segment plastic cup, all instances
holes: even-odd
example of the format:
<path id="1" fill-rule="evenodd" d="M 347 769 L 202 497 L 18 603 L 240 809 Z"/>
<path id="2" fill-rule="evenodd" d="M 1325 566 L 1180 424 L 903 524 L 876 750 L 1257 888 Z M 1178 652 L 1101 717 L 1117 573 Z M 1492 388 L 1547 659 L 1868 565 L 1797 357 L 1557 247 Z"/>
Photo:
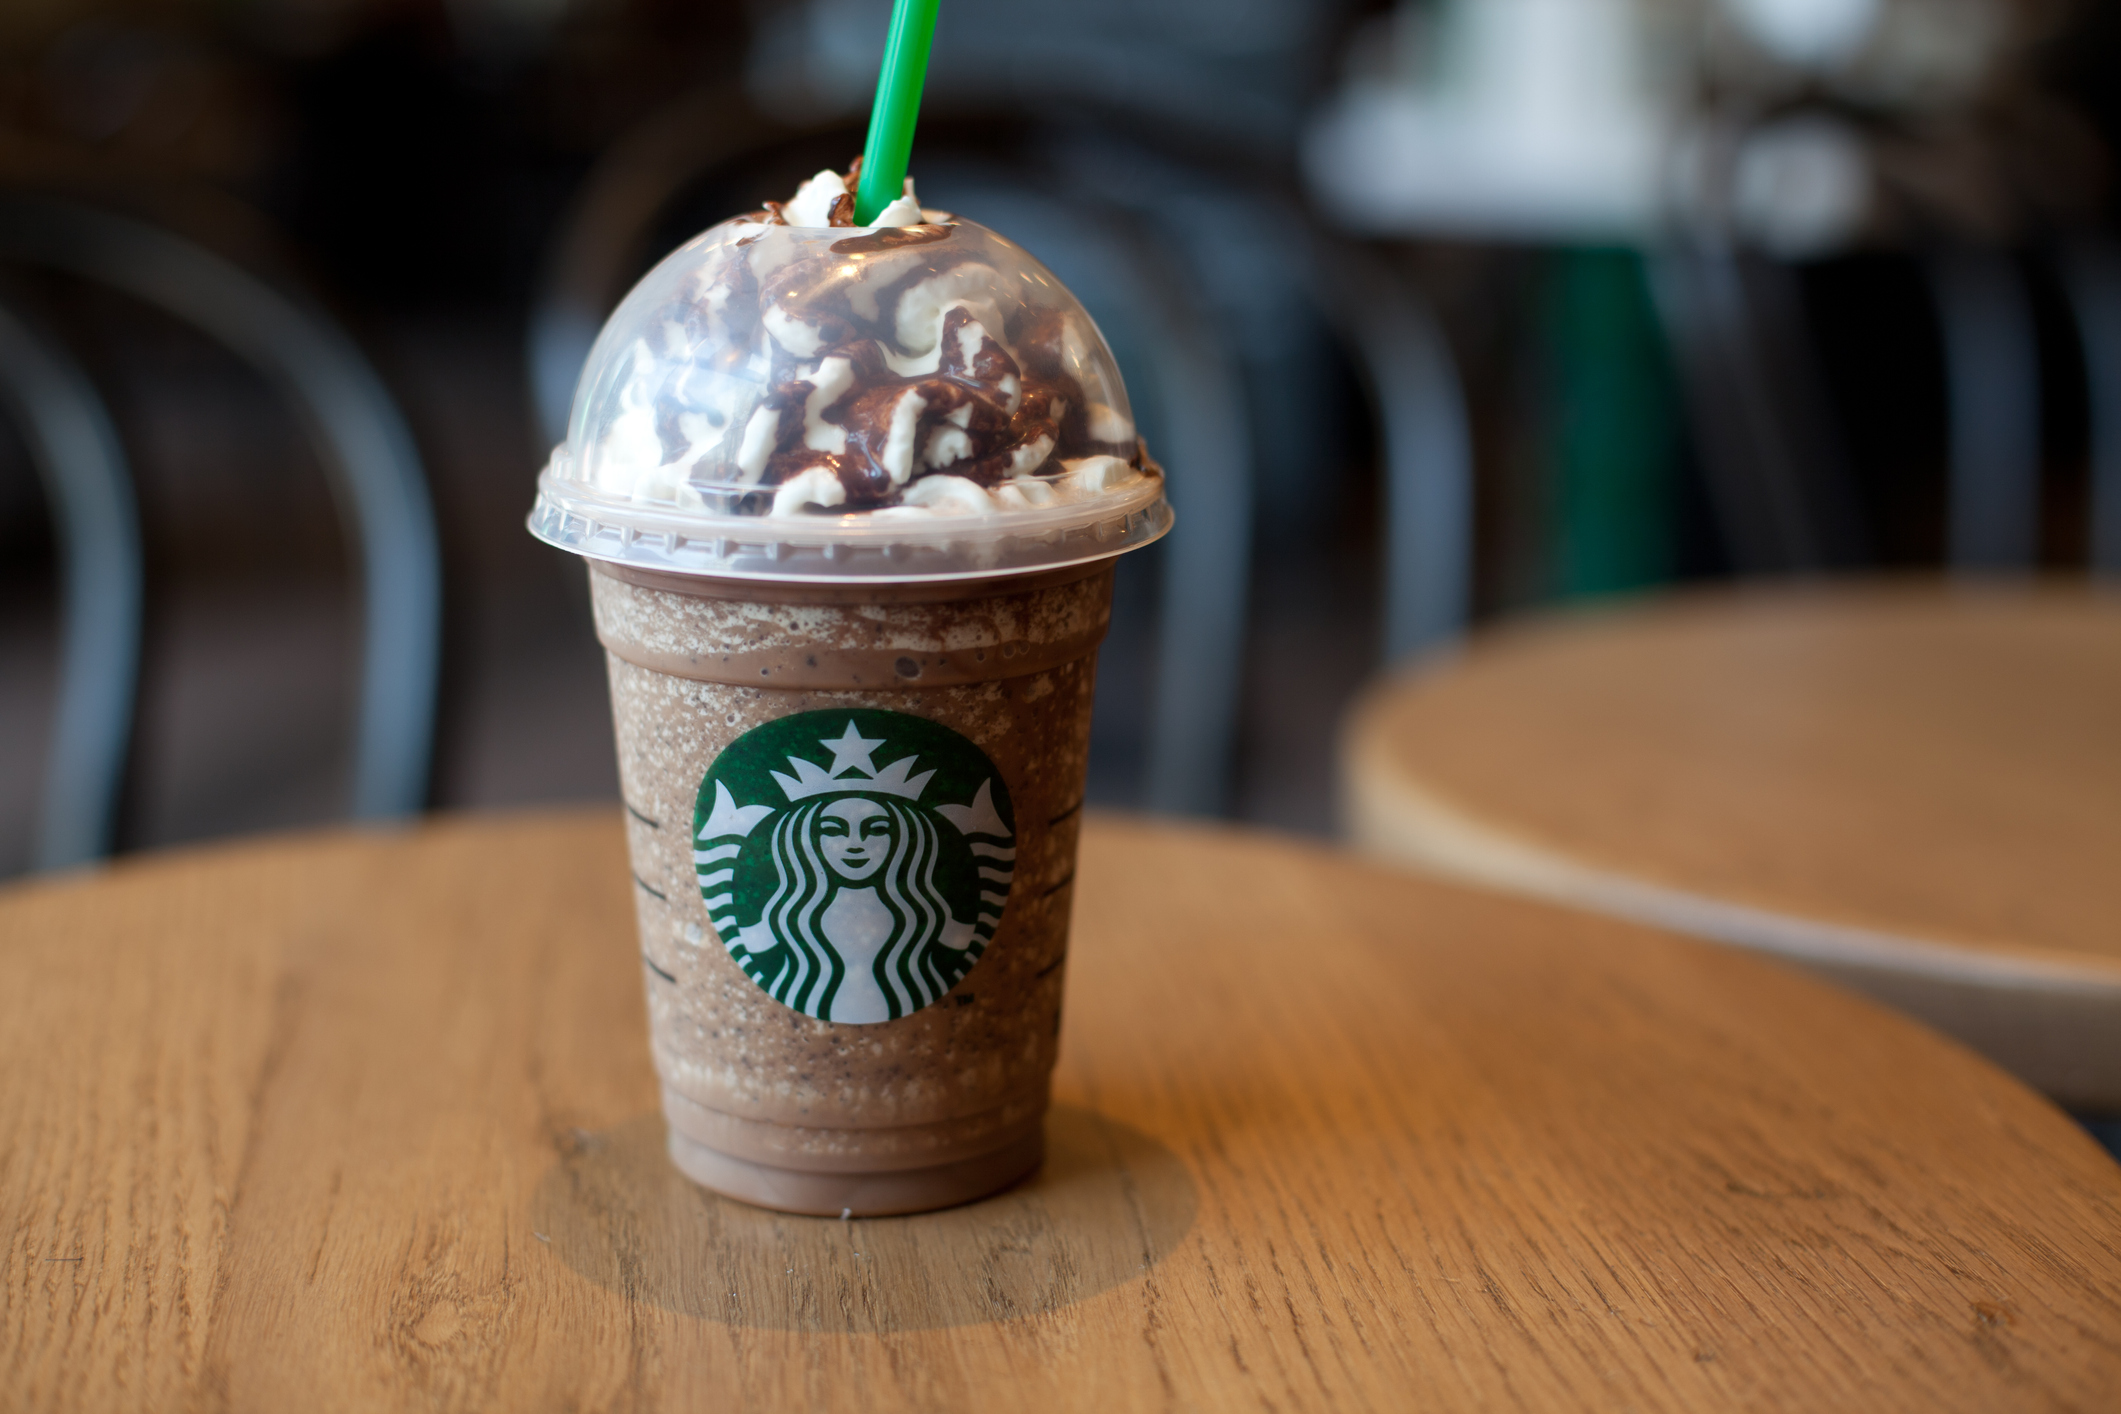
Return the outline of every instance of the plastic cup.
<path id="1" fill-rule="evenodd" d="M 762 1206 L 803 1213 L 873 1215 L 947 1207 L 1003 1188 L 1036 1168 L 1057 1046 L 1097 647 L 1109 623 L 1112 559 L 1169 529 L 1160 473 L 1139 448 L 1110 351 L 1071 295 L 1021 249 L 972 224 L 941 220 L 884 232 L 724 223 L 678 251 L 644 279 L 608 323 L 584 372 L 568 436 L 541 478 L 532 531 L 587 558 L 598 633 L 607 650 L 653 1048 L 674 1163 L 702 1186 Z"/>

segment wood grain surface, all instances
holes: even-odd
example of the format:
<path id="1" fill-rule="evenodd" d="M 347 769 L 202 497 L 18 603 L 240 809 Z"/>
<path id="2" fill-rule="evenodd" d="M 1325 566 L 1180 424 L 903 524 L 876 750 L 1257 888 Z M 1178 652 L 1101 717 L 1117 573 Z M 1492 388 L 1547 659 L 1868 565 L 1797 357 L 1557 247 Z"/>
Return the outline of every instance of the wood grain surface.
<path id="1" fill-rule="evenodd" d="M 773 1215 L 703 1195 L 662 1159 L 619 821 L 602 814 L 445 822 L 394 835 L 339 834 L 156 858 L 0 894 L 0 1404 L 12 1409 L 1149 1409 L 2108 1410 L 2121 1406 L 2121 1170 L 2059 1113 L 1981 1060 L 1908 1021 L 1769 964 L 1625 925 L 1390 874 L 1274 838 L 1099 819 L 1086 829 L 1052 1160 L 1038 1178 L 994 1200 L 939 1215 L 847 1223 Z"/>
<path id="2" fill-rule="evenodd" d="M 1912 582 L 1713 591 L 1545 617 L 1490 635 L 1457 660 L 1384 683 L 1357 707 L 1343 745 L 1343 781 L 1352 837 L 1366 849 L 1487 882 L 1799 958 L 1959 1035 L 2051 1092 L 2088 1107 L 2121 1109 L 2121 597 L 2076 585 L 1950 587 Z"/>

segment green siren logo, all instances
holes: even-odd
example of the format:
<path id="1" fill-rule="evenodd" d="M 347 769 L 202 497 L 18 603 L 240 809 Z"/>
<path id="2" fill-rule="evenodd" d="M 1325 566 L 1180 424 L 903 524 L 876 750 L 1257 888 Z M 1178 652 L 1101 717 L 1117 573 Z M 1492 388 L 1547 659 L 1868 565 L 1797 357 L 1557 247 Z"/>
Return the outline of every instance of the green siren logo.
<path id="1" fill-rule="evenodd" d="M 733 959 L 772 997 L 803 1014 L 831 1022 L 876 1023 L 903 1017 L 937 1002 L 970 970 L 993 937 L 1007 902 L 1015 861 L 1013 815 L 1006 784 L 985 754 L 969 740 L 936 722 L 886 710 L 851 709 L 795 714 L 747 731 L 719 755 L 701 781 L 694 818 L 696 875 L 715 929 Z"/>

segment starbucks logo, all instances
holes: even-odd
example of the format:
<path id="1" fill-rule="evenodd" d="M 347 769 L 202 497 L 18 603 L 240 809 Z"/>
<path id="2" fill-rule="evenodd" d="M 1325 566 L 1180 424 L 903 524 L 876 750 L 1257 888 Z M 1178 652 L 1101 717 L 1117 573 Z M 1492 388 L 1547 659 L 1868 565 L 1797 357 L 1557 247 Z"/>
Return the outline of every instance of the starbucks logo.
<path id="1" fill-rule="evenodd" d="M 702 779 L 695 811 L 695 863 L 700 888 L 719 938 L 739 965 L 769 996 L 806 1015 L 833 1022 L 874 1023 L 903 1017 L 937 1002 L 969 971 L 992 939 L 1008 900 L 1015 860 L 1013 816 L 1006 784 L 984 752 L 960 734 L 929 720 L 875 708 L 797 713 L 746 732 L 720 754 Z"/>

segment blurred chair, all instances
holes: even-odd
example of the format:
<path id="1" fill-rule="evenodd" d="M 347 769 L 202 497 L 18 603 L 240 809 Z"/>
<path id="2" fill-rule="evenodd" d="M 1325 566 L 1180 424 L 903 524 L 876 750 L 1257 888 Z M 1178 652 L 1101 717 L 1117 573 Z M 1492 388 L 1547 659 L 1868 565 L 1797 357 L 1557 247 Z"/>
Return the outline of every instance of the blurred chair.
<path id="1" fill-rule="evenodd" d="M 2058 263 L 2083 353 L 2090 415 L 2090 446 L 2091 493 L 2089 562 L 2094 573 L 2121 577 L 2121 253 L 2108 241 L 2086 239 L 2065 248 Z"/>
<path id="2" fill-rule="evenodd" d="M 1741 253 L 1716 240 L 1696 237 L 1655 256 L 1658 297 L 1687 393 L 1689 420 L 1733 565 L 1743 575 L 1850 569 L 1869 562 L 1868 539 L 1851 495 L 1852 477 L 1817 374 L 1818 355 L 1802 317 L 1790 267 L 1763 255 Z M 2043 374 L 2027 272 L 2012 250 L 1956 242 L 1931 251 L 1919 263 L 1935 316 L 1945 395 L 1945 565 L 1956 574 L 2031 573 L 2040 559 Z M 2121 291 L 2081 248 L 2058 264 L 2083 346 L 2094 459 L 2091 570 L 2110 573 L 2115 563 L 2109 521 L 2121 450 L 2101 451 L 2121 443 L 2121 381 L 2107 371 L 2100 340 L 2121 336 Z"/>
<path id="3" fill-rule="evenodd" d="M 1156 811 L 1213 815 L 1223 810 L 1237 721 L 1255 545 L 1255 504 L 1276 520 L 1302 512 L 1287 503 L 1323 495 L 1268 414 L 1329 350 L 1288 350 L 1288 311 L 1236 308 L 1232 291 L 1251 271 L 1262 286 L 1278 279 L 1336 333 L 1367 391 L 1384 453 L 1384 651 L 1387 658 L 1445 648 L 1464 630 L 1470 607 L 1472 476 L 1463 394 L 1449 347 L 1420 294 L 1382 258 L 1315 232 L 1268 191 L 1226 187 L 1146 151 L 1108 144 L 1065 158 L 1070 199 L 1061 202 L 1021 174 L 939 187 L 946 205 L 975 206 L 1017 232 L 1036 233 L 1045 256 L 1123 352 L 1138 347 L 1152 400 L 1146 417 L 1187 529 L 1166 543 L 1145 800 Z"/>
<path id="4" fill-rule="evenodd" d="M 1656 301 L 1676 363 L 1690 427 L 1725 548 L 1736 570 L 1744 575 L 1815 572 L 1856 563 L 1861 553 L 1840 456 L 1807 351 L 1788 272 L 1709 238 L 1668 243 L 1650 257 Z"/>
<path id="5" fill-rule="evenodd" d="M 1854 477 L 1827 402 L 1819 358 L 1797 288 L 1796 261 L 1843 248 L 1856 239 L 1862 186 L 1872 180 L 1856 130 L 1828 113 L 1799 110 L 1768 117 L 1712 115 L 1702 121 L 1678 230 L 1654 255 L 1658 298 L 1687 395 L 1690 424 L 1732 564 L 1740 574 L 1815 572 L 1869 564 L 1873 554 L 1853 495 Z M 1934 314 L 1945 396 L 1945 564 L 1961 573 L 2006 573 L 2032 570 L 2039 552 L 2041 371 L 2026 277 L 2012 251 L 1958 235 L 1932 234 L 1917 258 Z M 1776 208 L 1772 193 L 1845 187 L 1840 199 L 1820 198 L 1808 224 Z M 1955 213 L 1913 204 L 1917 226 L 1952 232 Z"/>
<path id="6" fill-rule="evenodd" d="M 1948 403 L 1948 453 L 1946 563 L 1958 573 L 2030 573 L 2039 559 L 2041 454 L 2040 441 L 2041 369 L 2026 278 L 2009 251 L 1960 245 L 1930 255 L 1926 269 L 1938 316 Z"/>
<path id="7" fill-rule="evenodd" d="M 1384 477 L 1383 547 L 1385 570 L 1382 657 L 1388 663 L 1444 652 L 1463 634 L 1470 620 L 1474 496 L 1471 438 L 1463 390 L 1448 341 L 1419 293 L 1382 259 L 1360 248 L 1333 245 L 1322 248 L 1314 264 L 1324 273 L 1338 324 L 1356 359 L 1379 423 Z"/>
<path id="8" fill-rule="evenodd" d="M 355 819 L 376 820 L 414 814 L 424 805 L 432 740 L 440 640 L 440 562 L 435 527 L 417 449 L 389 394 L 351 341 L 325 317 L 206 250 L 157 227 L 88 207 L 27 196 L 0 197 L 0 262 L 57 270 L 130 295 L 199 328 L 255 367 L 298 409 L 323 458 L 355 539 L 362 568 L 365 642 L 352 800 Z M 139 652 L 139 545 L 121 453 L 97 399 L 82 377 L 16 320 L 0 324 L 0 362 L 62 522 L 68 617 L 58 737 L 50 757 L 39 849 L 41 867 L 78 863 L 108 852 Z"/>
<path id="9" fill-rule="evenodd" d="M 940 152 L 923 169 L 935 173 L 939 205 L 974 212 L 998 228 L 1024 238 L 1087 307 L 1123 359 L 1147 376 L 1133 383 L 1152 450 L 1167 470 L 1169 493 L 1188 529 L 1161 546 L 1162 580 L 1143 792 L 1149 808 L 1172 813 L 1213 814 L 1223 811 L 1236 732 L 1253 541 L 1256 461 L 1242 372 L 1228 347 L 1228 332 L 1217 327 L 1183 251 L 1174 249 L 1143 213 L 1116 202 L 1055 197 L 1042 183 L 993 163 L 954 164 Z"/>
<path id="10" fill-rule="evenodd" d="M 45 772 L 32 868 L 49 869 L 79 865 L 109 852 L 131 727 L 141 645 L 142 559 L 135 503 L 122 447 L 98 393 L 64 350 L 6 308 L 0 308 L 0 398 L 24 435 L 57 521 L 64 574 L 59 698 Z"/>
<path id="11" fill-rule="evenodd" d="M 654 226 L 682 191 L 701 176 L 768 146 L 797 137 L 803 130 L 762 113 L 736 89 L 711 88 L 690 91 L 609 145 L 581 184 L 544 256 L 528 327 L 528 371 L 539 432 L 547 446 L 564 441 L 578 376 L 604 320 L 652 257 L 647 247 Z"/>

